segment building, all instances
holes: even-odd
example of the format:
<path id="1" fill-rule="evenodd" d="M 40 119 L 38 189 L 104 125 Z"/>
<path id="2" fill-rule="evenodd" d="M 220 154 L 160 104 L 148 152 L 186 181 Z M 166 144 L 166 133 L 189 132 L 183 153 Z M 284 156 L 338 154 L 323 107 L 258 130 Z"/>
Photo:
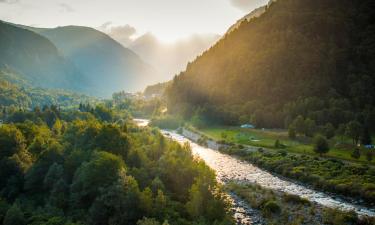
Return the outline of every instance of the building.
<path id="1" fill-rule="evenodd" d="M 240 126 L 242 127 L 240 128 L 244 128 L 253 129 L 256 127 L 254 125 L 250 124 L 244 124 Z"/>

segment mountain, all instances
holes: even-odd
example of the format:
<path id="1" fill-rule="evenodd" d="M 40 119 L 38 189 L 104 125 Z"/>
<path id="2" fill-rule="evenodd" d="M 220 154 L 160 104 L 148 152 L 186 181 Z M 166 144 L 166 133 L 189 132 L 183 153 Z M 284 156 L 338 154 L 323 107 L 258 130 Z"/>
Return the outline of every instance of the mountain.
<path id="1" fill-rule="evenodd" d="M 42 108 L 47 105 L 48 106 L 53 105 L 58 106 L 65 109 L 70 108 L 78 107 L 79 104 L 83 102 L 86 103 L 92 103 L 98 101 L 93 97 L 89 96 L 75 92 L 58 89 L 47 89 L 38 87 L 32 84 L 26 79 L 20 75 L 8 69 L 2 69 L 0 72 L 0 109 L 8 108 L 21 109 L 33 109 L 36 107 Z"/>
<path id="2" fill-rule="evenodd" d="M 219 35 L 209 34 L 196 34 L 184 39 L 179 40 L 173 43 L 164 43 L 156 38 L 150 33 L 143 35 L 130 43 L 128 47 L 138 54 L 144 59 L 159 70 L 161 75 L 159 81 L 166 81 L 171 79 L 175 75 L 186 69 L 188 62 L 192 61 L 199 55 L 212 46 L 220 37 Z"/>
<path id="3" fill-rule="evenodd" d="M 276 0 L 270 0 L 268 4 L 264 6 L 259 7 L 255 9 L 248 14 L 243 17 L 234 24 L 228 29 L 227 33 L 229 33 L 233 31 L 238 28 L 241 24 L 243 22 L 249 22 L 251 19 L 256 18 L 262 15 L 266 10 L 268 6 L 274 2 L 278 1 Z"/>
<path id="4" fill-rule="evenodd" d="M 353 0 L 280 0 L 270 4 L 260 16 L 242 22 L 238 28 L 227 34 L 215 45 L 189 65 L 186 70 L 176 77 L 166 91 L 168 99 L 169 111 L 182 114 L 188 118 L 196 115 L 215 123 L 237 124 L 251 121 L 259 127 L 284 127 L 299 115 L 312 120 L 319 125 L 330 123 L 336 126 L 355 119 L 365 124 L 375 124 L 375 37 L 375 2 L 370 0 L 357 1 Z"/>
<path id="5" fill-rule="evenodd" d="M 74 90 L 86 90 L 88 82 L 84 80 L 79 71 L 71 62 L 63 57 L 53 43 L 52 43 L 46 38 L 31 31 L 14 26 L 0 21 L 0 68 L 5 68 L 13 70 L 20 74 L 26 79 L 36 86 L 54 88 L 60 88 Z M 80 83 L 86 85 L 77 85 Z"/>
<path id="6" fill-rule="evenodd" d="M 132 39 L 125 35 L 124 32 L 119 32 L 119 27 L 102 26 L 100 29 L 116 40 L 124 46 L 130 49 L 136 53 L 145 61 L 155 67 L 159 71 L 157 80 L 158 82 L 170 80 L 173 76 L 186 69 L 187 64 L 214 44 L 220 37 L 219 35 L 211 34 L 200 34 L 192 35 L 189 37 L 178 40 L 172 43 L 165 43 L 160 40 L 151 33 L 144 34 L 134 39 Z"/>
<path id="7" fill-rule="evenodd" d="M 146 98 L 161 97 L 164 95 L 165 90 L 170 83 L 171 82 L 166 82 L 162 83 L 158 83 L 153 85 L 147 86 L 143 92 L 143 94 Z"/>
<path id="8" fill-rule="evenodd" d="M 90 80 L 95 88 L 92 93 L 101 96 L 110 96 L 113 92 L 122 90 L 131 91 L 140 91 L 148 85 L 157 82 L 156 71 L 132 51 L 126 48 L 105 34 L 92 28 L 75 26 L 68 26 L 51 29 L 39 29 L 35 31 L 44 36 L 53 42 L 66 59 L 70 61 L 83 73 L 85 78 Z"/>
<path id="9" fill-rule="evenodd" d="M 247 22 L 254 18 L 261 16 L 266 10 L 267 8 L 267 6 L 263 6 L 254 10 L 250 13 L 245 16 L 239 20 L 228 29 L 227 33 L 230 33 L 236 29 L 240 26 L 242 22 Z"/>

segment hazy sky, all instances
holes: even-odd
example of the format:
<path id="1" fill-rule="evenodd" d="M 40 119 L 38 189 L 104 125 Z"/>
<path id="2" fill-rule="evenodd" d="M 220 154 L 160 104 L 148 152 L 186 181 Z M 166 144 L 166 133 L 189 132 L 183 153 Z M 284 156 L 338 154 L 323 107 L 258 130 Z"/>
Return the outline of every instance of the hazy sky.
<path id="1" fill-rule="evenodd" d="M 67 25 L 80 25 L 98 28 L 104 24 L 119 29 L 118 32 L 131 32 L 135 35 L 139 35 L 147 32 L 151 32 L 160 39 L 166 41 L 173 41 L 177 39 L 199 33 L 208 33 L 223 34 L 229 26 L 256 7 L 266 4 L 269 0 L 64 0 L 0 0 L 0 20 L 16 23 L 41 27 L 53 27 Z"/>

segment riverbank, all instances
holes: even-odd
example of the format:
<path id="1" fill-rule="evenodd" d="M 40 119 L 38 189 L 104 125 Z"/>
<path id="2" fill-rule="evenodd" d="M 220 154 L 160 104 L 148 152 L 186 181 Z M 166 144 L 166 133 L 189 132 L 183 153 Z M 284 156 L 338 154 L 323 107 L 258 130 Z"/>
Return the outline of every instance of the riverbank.
<path id="1" fill-rule="evenodd" d="M 231 210 L 234 220 L 237 225 L 264 225 L 265 223 L 261 215 L 259 210 L 255 210 L 250 207 L 247 203 L 233 192 L 226 192 L 226 196 L 228 200 L 231 205 Z M 185 144 L 186 139 L 183 138 L 183 136 L 177 136 L 170 132 L 165 130 L 162 130 L 163 135 L 171 139 L 180 143 L 181 144 Z M 134 119 L 134 122 L 140 127 L 145 127 L 149 125 L 149 119 Z M 221 181 L 220 177 L 217 176 L 218 180 Z"/>
<path id="2" fill-rule="evenodd" d="M 297 182 L 291 180 L 289 181 L 281 176 L 266 172 L 258 168 L 253 166 L 251 162 L 247 161 L 248 163 L 244 162 L 240 156 L 242 154 L 245 155 L 252 153 L 259 153 L 258 148 L 253 147 L 240 149 L 241 154 L 230 153 L 241 161 L 231 157 L 229 153 L 225 153 L 224 149 L 233 149 L 231 148 L 225 148 L 226 144 L 218 143 L 220 150 L 220 152 L 203 146 L 208 146 L 204 143 L 214 142 L 210 139 L 209 142 L 204 142 L 207 138 L 186 129 L 179 129 L 179 135 L 172 132 L 167 132 L 168 134 L 173 136 L 173 138 L 182 139 L 180 142 L 189 141 L 199 156 L 204 158 L 206 162 L 209 166 L 217 171 L 218 178 L 224 182 L 228 182 L 232 180 L 241 181 L 252 183 L 257 183 L 265 187 L 284 192 L 293 194 L 297 193 L 298 195 L 325 206 L 333 208 L 338 208 L 345 211 L 355 210 L 360 215 L 366 215 L 375 216 L 375 212 L 373 207 L 369 207 L 361 206 L 364 202 L 355 201 L 351 198 L 346 199 L 341 198 L 339 194 L 326 194 L 312 190 L 306 185 L 302 185 Z M 224 154 L 220 153 L 221 150 Z M 201 144 L 195 144 L 199 142 Z"/>
<path id="3" fill-rule="evenodd" d="M 256 184 L 248 184 L 230 183 L 225 186 L 227 190 L 234 193 L 242 199 L 253 208 L 261 213 L 263 219 L 265 224 L 304 225 L 332 224 L 334 225 L 353 224 L 370 225 L 375 224 L 375 218 L 365 217 L 358 217 L 353 211 L 345 212 L 325 207 L 307 200 L 296 195 L 285 193 L 264 188 Z"/>
<path id="4" fill-rule="evenodd" d="M 360 204 L 365 202 L 374 208 L 375 196 L 375 169 L 364 164 L 346 163 L 339 160 L 322 158 L 314 156 L 301 154 L 296 154 L 290 153 L 284 150 L 273 150 L 245 145 L 233 144 L 229 144 L 225 142 L 219 142 L 195 130 L 183 128 L 198 136 L 200 141 L 205 140 L 212 142 L 221 143 L 222 147 L 217 149 L 221 152 L 238 157 L 268 171 L 279 175 L 302 183 L 310 186 L 314 189 L 337 194 L 354 199 Z"/>

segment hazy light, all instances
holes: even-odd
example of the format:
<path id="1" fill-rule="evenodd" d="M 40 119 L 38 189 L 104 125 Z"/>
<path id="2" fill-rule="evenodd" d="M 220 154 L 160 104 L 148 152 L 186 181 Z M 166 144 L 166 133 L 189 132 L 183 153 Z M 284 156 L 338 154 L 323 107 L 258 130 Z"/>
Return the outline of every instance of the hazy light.
<path id="1" fill-rule="evenodd" d="M 222 34 L 237 20 L 248 13 L 234 6 L 232 0 L 123 0 L 35 0 L 31 1 L 25 0 L 17 0 L 10 3 L 0 2 L 0 19 L 20 24 L 31 25 L 42 27 L 52 27 L 70 25 L 78 25 L 94 27 L 96 28 L 109 21 L 118 25 L 124 25 L 128 24 L 136 28 L 138 35 L 148 32 L 152 33 L 163 41 L 170 42 L 190 36 L 196 33 L 209 33 Z M 263 0 L 247 0 L 253 2 L 258 2 Z"/>

